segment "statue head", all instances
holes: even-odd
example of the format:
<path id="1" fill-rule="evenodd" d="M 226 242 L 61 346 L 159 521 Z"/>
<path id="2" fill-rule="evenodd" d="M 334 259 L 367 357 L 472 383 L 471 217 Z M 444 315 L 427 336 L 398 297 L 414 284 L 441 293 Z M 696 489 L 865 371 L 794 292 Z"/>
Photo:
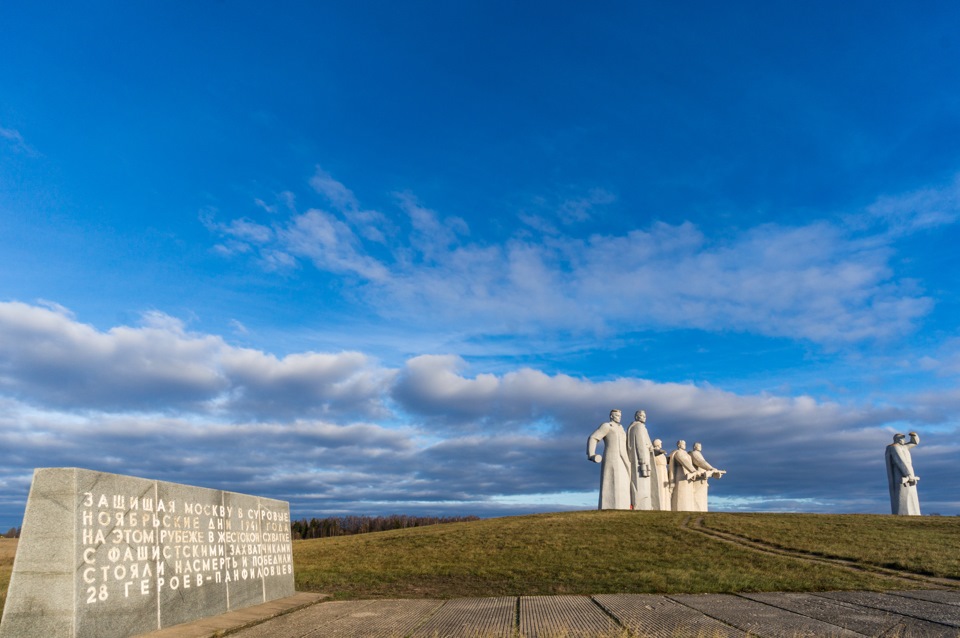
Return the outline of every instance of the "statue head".
<path id="1" fill-rule="evenodd" d="M 898 433 L 893 436 L 893 439 L 894 443 L 899 444 L 903 444 L 906 438 L 904 434 L 902 433 Z"/>
<path id="2" fill-rule="evenodd" d="M 646 420 L 646 415 L 644 410 L 638 410 L 635 414 L 635 421 L 645 422 Z"/>
<path id="3" fill-rule="evenodd" d="M 610 419 L 616 423 L 620 423 L 621 419 L 621 411 L 617 409 L 610 410 Z"/>
<path id="4" fill-rule="evenodd" d="M 693 448 L 696 451 L 700 451 L 702 450 L 702 446 L 700 442 L 695 442 Z"/>
<path id="5" fill-rule="evenodd" d="M 662 447 L 662 440 L 660 439 L 654 439 L 652 443 L 654 448 L 658 448 L 658 449 Z"/>
<path id="6" fill-rule="evenodd" d="M 677 443 L 677 449 L 681 450 L 685 450 L 686 448 L 686 444 L 685 440 L 679 440 Z"/>

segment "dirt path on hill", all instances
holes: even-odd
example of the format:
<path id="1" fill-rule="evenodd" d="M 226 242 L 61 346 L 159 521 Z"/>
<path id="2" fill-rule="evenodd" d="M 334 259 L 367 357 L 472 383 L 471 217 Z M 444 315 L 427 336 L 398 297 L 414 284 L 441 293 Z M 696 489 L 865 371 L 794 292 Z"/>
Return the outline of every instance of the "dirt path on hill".
<path id="1" fill-rule="evenodd" d="M 803 551 L 786 549 L 767 543 L 751 539 L 728 532 L 724 532 L 704 527 L 702 516 L 688 516 L 681 525 L 684 529 L 707 536 L 716 540 L 761 553 L 793 558 L 802 561 L 829 565 L 863 573 L 870 573 L 890 578 L 913 586 L 921 584 L 927 587 L 955 589 L 960 588 L 960 583 L 956 580 L 897 570 L 840 558 L 827 557 Z"/>

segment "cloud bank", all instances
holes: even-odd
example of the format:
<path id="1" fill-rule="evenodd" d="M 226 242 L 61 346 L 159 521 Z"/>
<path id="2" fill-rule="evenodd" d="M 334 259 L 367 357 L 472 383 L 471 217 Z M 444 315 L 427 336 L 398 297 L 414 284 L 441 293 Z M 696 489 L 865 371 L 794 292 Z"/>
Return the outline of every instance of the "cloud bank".
<path id="1" fill-rule="evenodd" d="M 925 480 L 922 497 L 927 510 L 960 511 L 960 503 L 951 489 L 958 431 L 941 396 L 904 397 L 901 404 L 849 405 L 821 402 L 805 396 L 740 395 L 709 386 L 624 378 L 598 382 L 523 367 L 501 374 L 469 374 L 469 363 L 455 355 L 422 355 L 393 370 L 360 352 L 296 353 L 279 358 L 267 352 L 232 346 L 221 336 L 191 332 L 180 320 L 153 311 L 139 325 L 97 330 L 56 305 L 6 302 L 0 306 L 0 441 L 8 455 L 0 474 L 0 525 L 18 525 L 31 473 L 34 467 L 77 466 L 267 495 L 291 501 L 295 515 L 408 512 L 492 515 L 572 506 L 590 507 L 597 487 L 597 467 L 585 460 L 586 437 L 614 406 L 629 415 L 641 407 L 649 413 L 651 433 L 669 447 L 679 438 L 703 443 L 708 460 L 730 472 L 713 492 L 729 508 L 745 502 L 750 509 L 785 507 L 825 511 L 884 511 L 886 500 L 881 452 L 895 429 L 931 430 L 914 454 Z"/>

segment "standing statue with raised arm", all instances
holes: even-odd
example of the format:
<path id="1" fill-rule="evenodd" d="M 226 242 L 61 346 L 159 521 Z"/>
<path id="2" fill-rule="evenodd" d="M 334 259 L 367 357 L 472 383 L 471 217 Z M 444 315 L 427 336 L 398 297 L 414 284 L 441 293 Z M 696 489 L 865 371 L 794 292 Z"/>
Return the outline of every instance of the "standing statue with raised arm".
<path id="1" fill-rule="evenodd" d="M 627 452 L 626 434 L 621 424 L 621 411 L 615 409 L 610 412 L 610 421 L 603 423 L 589 437 L 587 443 L 587 459 L 601 464 L 601 484 L 598 509 L 630 509 L 630 463 Z M 604 441 L 604 455 L 596 454 L 597 442 Z"/>
<path id="2" fill-rule="evenodd" d="M 629 427 L 627 431 L 627 447 L 631 471 L 631 508 L 637 510 L 660 510 L 659 492 L 654 488 L 658 479 L 656 475 L 657 467 L 654 462 L 653 447 L 646 426 L 646 413 L 642 410 L 638 410 L 635 414 L 635 420 Z"/>
<path id="3" fill-rule="evenodd" d="M 901 433 L 895 434 L 893 438 L 894 442 L 886 447 L 885 460 L 887 471 L 892 515 L 921 515 L 917 490 L 918 477 L 914 474 L 910 449 L 919 444 L 919 435 L 915 432 L 909 432 L 910 442 L 905 444 L 905 435 Z"/>
<path id="4" fill-rule="evenodd" d="M 680 439 L 677 443 L 677 449 L 669 456 L 668 469 L 671 478 L 672 490 L 672 498 L 671 511 L 696 511 L 693 496 L 693 483 L 702 475 L 702 471 L 696 469 L 693 465 L 690 455 L 686 451 L 686 442 Z"/>
<path id="5" fill-rule="evenodd" d="M 707 462 L 702 453 L 702 443 L 696 442 L 690 456 L 693 466 L 702 472 L 702 476 L 696 480 L 693 486 L 693 496 L 695 511 L 700 511 L 704 512 L 708 511 L 708 480 L 710 477 L 720 479 L 726 472 L 715 468 Z"/>

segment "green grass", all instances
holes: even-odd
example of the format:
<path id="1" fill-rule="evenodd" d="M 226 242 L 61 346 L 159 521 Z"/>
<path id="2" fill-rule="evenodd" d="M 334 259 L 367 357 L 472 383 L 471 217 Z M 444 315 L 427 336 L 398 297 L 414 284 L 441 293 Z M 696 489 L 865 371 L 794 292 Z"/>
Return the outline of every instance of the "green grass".
<path id="1" fill-rule="evenodd" d="M 960 579 L 960 517 L 903 517 L 868 515 L 768 514 L 732 514 L 712 513 L 705 518 L 704 527 L 732 533 L 781 547 L 813 553 L 824 556 L 848 559 L 861 563 L 928 575 Z"/>
<path id="2" fill-rule="evenodd" d="M 297 590 L 326 592 L 337 599 L 378 598 L 444 598 L 485 596 L 622 593 L 703 593 L 776 591 L 879 590 L 911 587 L 902 581 L 796 559 L 768 555 L 722 543 L 682 528 L 685 513 L 593 511 L 502 518 L 338 538 L 294 542 L 294 556 Z M 765 514 L 775 519 L 781 515 Z"/>
<path id="3" fill-rule="evenodd" d="M 765 554 L 718 541 L 682 527 L 687 513 L 591 511 L 490 519 L 353 536 L 294 542 L 294 558 L 297 590 L 329 593 L 336 599 L 389 598 L 441 598 L 531 595 L 625 593 L 708 593 L 773 591 L 882 590 L 925 586 L 835 566 Z M 705 526 L 792 549 L 919 573 L 960 579 L 960 518 L 846 515 L 740 514 L 711 513 L 703 515 Z M 17 542 L 0 538 L 0 607 L 5 599 Z"/>
<path id="4" fill-rule="evenodd" d="M 0 537 L 0 610 L 2 610 L 5 603 L 6 595 L 12 571 L 17 544 L 17 540 L 4 538 Z"/>

